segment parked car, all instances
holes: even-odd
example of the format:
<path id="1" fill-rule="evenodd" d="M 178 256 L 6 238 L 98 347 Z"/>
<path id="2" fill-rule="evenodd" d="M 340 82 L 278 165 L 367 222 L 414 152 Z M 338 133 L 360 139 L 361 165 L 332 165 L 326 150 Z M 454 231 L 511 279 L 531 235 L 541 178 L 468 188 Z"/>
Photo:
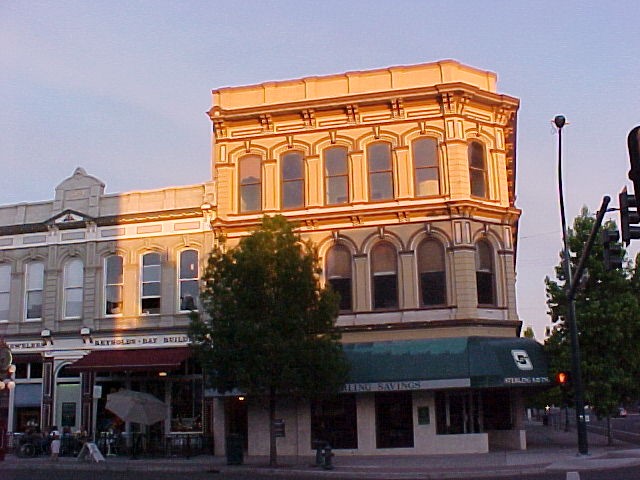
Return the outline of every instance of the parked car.
<path id="1" fill-rule="evenodd" d="M 627 410 L 623 407 L 618 407 L 618 411 L 616 415 L 614 416 L 619 417 L 626 417 L 627 415 Z"/>

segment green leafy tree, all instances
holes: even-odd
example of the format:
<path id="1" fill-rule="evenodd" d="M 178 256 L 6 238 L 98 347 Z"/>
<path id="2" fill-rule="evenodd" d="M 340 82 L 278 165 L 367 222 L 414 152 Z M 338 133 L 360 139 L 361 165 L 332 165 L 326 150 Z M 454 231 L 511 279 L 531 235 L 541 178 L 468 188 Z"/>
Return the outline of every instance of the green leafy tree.
<path id="1" fill-rule="evenodd" d="M 640 347 L 640 306 L 628 265 L 619 270 L 606 271 L 603 262 L 603 245 L 597 240 L 586 264 L 587 269 L 576 298 L 576 311 L 585 399 L 599 418 L 612 416 L 620 404 L 637 393 L 637 376 L 640 371 L 640 359 L 636 353 Z M 551 318 L 561 323 L 544 345 L 550 357 L 550 368 L 552 373 L 571 370 L 570 336 L 568 326 L 564 321 L 567 317 L 567 300 L 565 288 L 565 273 L 561 262 L 556 268 L 557 281 L 545 278 L 548 308 Z M 574 272 L 595 220 L 584 206 L 581 213 L 575 220 L 568 238 L 572 268 Z M 556 387 L 547 393 L 548 400 L 566 404 L 572 401 L 571 391 Z M 609 221 L 603 228 L 616 229 L 615 223 Z"/>
<path id="2" fill-rule="evenodd" d="M 348 368 L 335 327 L 338 310 L 338 296 L 328 287 L 323 288 L 320 283 L 321 271 L 314 246 L 302 240 L 283 216 L 264 217 L 259 228 L 239 242 L 236 247 L 227 249 L 224 241 L 211 252 L 203 278 L 204 285 L 201 295 L 203 315 L 193 315 L 190 332 L 196 354 L 205 369 L 210 386 L 222 393 L 237 389 L 247 394 L 268 398 L 270 427 L 270 465 L 277 463 L 276 440 L 274 426 L 276 399 L 281 395 L 315 398 L 338 393 L 347 379 Z"/>

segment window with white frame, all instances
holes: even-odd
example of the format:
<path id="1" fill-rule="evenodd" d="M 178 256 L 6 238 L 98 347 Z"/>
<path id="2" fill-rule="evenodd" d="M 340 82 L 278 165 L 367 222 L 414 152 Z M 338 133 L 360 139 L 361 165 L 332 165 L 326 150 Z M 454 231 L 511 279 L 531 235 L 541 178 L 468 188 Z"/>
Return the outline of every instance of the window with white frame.
<path id="1" fill-rule="evenodd" d="M 332 288 L 340 296 L 339 305 L 340 311 L 352 311 L 352 275 L 351 254 L 348 248 L 343 245 L 335 245 L 327 252 L 326 269 L 326 277 Z"/>
<path id="2" fill-rule="evenodd" d="M 303 153 L 298 151 L 293 151 L 282 154 L 281 161 L 282 209 L 289 209 L 304 207 L 305 202 L 304 189 L 305 184 L 304 169 Z"/>
<path id="3" fill-rule="evenodd" d="M 105 259 L 105 315 L 117 315 L 122 314 L 123 310 L 123 258 L 118 255 L 111 255 Z"/>
<path id="4" fill-rule="evenodd" d="M 482 143 L 475 141 L 469 142 L 468 151 L 468 156 L 470 183 L 470 191 L 472 196 L 483 198 L 487 198 L 487 171 L 485 153 L 485 149 Z"/>
<path id="5" fill-rule="evenodd" d="M 0 322 L 5 322 L 9 320 L 10 291 L 11 275 L 11 266 L 6 264 L 0 266 Z"/>
<path id="6" fill-rule="evenodd" d="M 378 142 L 372 144 L 367 147 L 367 153 L 369 188 L 369 201 L 380 201 L 394 199 L 392 156 L 391 144 L 386 142 Z"/>
<path id="7" fill-rule="evenodd" d="M 158 253 L 149 253 L 142 256 L 141 289 L 141 312 L 144 314 L 159 314 L 161 301 L 161 255 Z"/>
<path id="8" fill-rule="evenodd" d="M 439 169 L 438 146 L 436 138 L 424 137 L 416 140 L 412 143 L 413 162 L 414 166 L 415 196 L 418 197 L 434 196 L 440 194 L 439 177 Z"/>
<path id="9" fill-rule="evenodd" d="M 190 311 L 198 309 L 199 291 L 199 271 L 198 250 L 185 250 L 180 253 L 179 279 L 180 307 L 180 311 Z"/>
<path id="10" fill-rule="evenodd" d="M 84 273 L 83 262 L 79 259 L 74 259 L 69 261 L 65 264 L 64 271 L 64 318 L 82 318 L 83 294 L 83 281 Z"/>
<path id="11" fill-rule="evenodd" d="M 387 242 L 380 242 L 371 250 L 372 292 L 372 301 L 373 309 L 393 309 L 398 308 L 398 278 L 397 255 L 396 250 L 393 245 Z"/>
<path id="12" fill-rule="evenodd" d="M 325 201 L 326 205 L 335 205 L 348 203 L 349 199 L 349 180 L 347 154 L 347 149 L 344 147 L 333 147 L 324 150 L 325 197 Z"/>
<path id="13" fill-rule="evenodd" d="M 442 305 L 446 304 L 446 281 L 444 248 L 440 242 L 434 239 L 426 239 L 418 246 L 418 268 L 420 288 L 420 300 L 422 306 L 427 306 Z"/>
<path id="14" fill-rule="evenodd" d="M 42 317 L 43 293 L 44 279 L 44 264 L 41 262 L 31 262 L 26 265 L 26 282 L 25 299 L 26 307 L 25 318 L 28 320 L 40 320 Z"/>
<path id="15" fill-rule="evenodd" d="M 239 182 L 240 204 L 240 213 L 253 212 L 261 210 L 261 158 L 256 155 L 250 155 L 241 158 L 239 162 Z"/>
<path id="16" fill-rule="evenodd" d="M 495 290 L 495 282 L 492 246 L 487 242 L 482 240 L 477 242 L 476 247 L 476 271 L 477 299 L 479 305 L 495 305 L 496 301 Z"/>

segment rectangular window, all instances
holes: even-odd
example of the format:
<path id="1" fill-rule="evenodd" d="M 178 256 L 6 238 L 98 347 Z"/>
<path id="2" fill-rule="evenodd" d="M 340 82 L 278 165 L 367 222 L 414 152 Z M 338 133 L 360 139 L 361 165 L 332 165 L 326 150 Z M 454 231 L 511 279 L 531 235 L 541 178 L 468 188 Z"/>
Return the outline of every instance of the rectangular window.
<path id="1" fill-rule="evenodd" d="M 379 201 L 394 199 L 393 180 L 393 174 L 391 152 L 391 145 L 383 142 L 381 143 L 375 143 L 369 146 L 367 150 L 369 181 L 369 197 L 371 201 Z"/>
<path id="2" fill-rule="evenodd" d="M 122 302 L 123 282 L 123 260 L 121 256 L 115 255 L 106 258 L 105 263 L 105 315 L 117 315 L 122 314 L 123 300 Z"/>
<path id="3" fill-rule="evenodd" d="M 74 427 L 76 424 L 76 402 L 63 402 L 61 408 L 61 427 Z"/>
<path id="4" fill-rule="evenodd" d="M 44 264 L 40 262 L 27 263 L 26 272 L 26 320 L 40 320 L 42 316 L 43 287 L 44 283 Z"/>
<path id="5" fill-rule="evenodd" d="M 339 306 L 339 311 L 352 311 L 352 291 L 351 278 L 335 278 L 333 279 L 329 279 L 329 282 L 334 292 L 340 295 Z"/>
<path id="6" fill-rule="evenodd" d="M 83 261 L 76 259 L 66 263 L 64 270 L 64 318 L 82 318 L 83 294 L 83 278 L 84 274 Z"/>
<path id="7" fill-rule="evenodd" d="M 440 435 L 447 434 L 461 434 L 480 433 L 482 430 L 482 404 L 479 392 L 436 392 L 436 434 Z M 501 406 L 508 409 L 508 403 Z"/>
<path id="8" fill-rule="evenodd" d="M 446 297 L 445 272 L 424 272 L 420 274 L 420 282 L 422 297 L 422 304 L 426 306 L 438 305 L 442 305 L 446 304 Z"/>
<path id="9" fill-rule="evenodd" d="M 9 319 L 10 292 L 11 274 L 11 265 L 0 265 L 0 322 L 7 322 Z"/>
<path id="10" fill-rule="evenodd" d="M 195 250 L 185 250 L 180 253 L 179 283 L 180 295 L 180 311 L 192 311 L 198 309 L 199 291 L 199 269 L 198 252 Z"/>
<path id="11" fill-rule="evenodd" d="M 171 389 L 171 431 L 202 431 L 202 404 L 203 400 L 202 379 L 190 379 L 192 380 L 173 381 Z"/>
<path id="12" fill-rule="evenodd" d="M 388 275 L 373 275 L 373 296 L 374 300 L 373 309 L 393 309 L 398 308 L 398 299 L 397 278 L 397 274 L 392 274 Z"/>
<path id="13" fill-rule="evenodd" d="M 480 271 L 476 272 L 477 290 L 478 303 L 482 305 L 494 305 L 493 280 L 493 274 L 489 272 L 483 272 Z"/>
<path id="14" fill-rule="evenodd" d="M 375 400 L 376 430 L 376 448 L 410 448 L 414 446 L 412 403 L 412 396 L 411 392 L 394 392 L 392 393 L 375 393 Z"/>
<path id="15" fill-rule="evenodd" d="M 144 255 L 142 259 L 141 286 L 141 312 L 144 314 L 160 314 L 161 292 L 161 257 L 159 253 L 150 253 Z"/>
<path id="16" fill-rule="evenodd" d="M 313 401 L 311 405 L 311 440 L 330 444 L 333 449 L 358 449 L 356 396 L 353 394 L 342 394 L 333 399 L 328 399 L 321 401 Z"/>

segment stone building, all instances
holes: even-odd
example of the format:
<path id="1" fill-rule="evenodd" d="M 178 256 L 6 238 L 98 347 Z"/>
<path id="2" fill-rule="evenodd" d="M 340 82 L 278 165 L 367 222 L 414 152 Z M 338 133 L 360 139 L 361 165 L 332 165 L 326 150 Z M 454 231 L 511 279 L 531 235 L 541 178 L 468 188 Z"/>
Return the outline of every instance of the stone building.
<path id="1" fill-rule="evenodd" d="M 321 439 L 348 453 L 367 454 L 485 452 L 494 447 L 526 448 L 521 422 L 523 392 L 549 382 L 538 344 L 518 337 L 521 326 L 516 309 L 514 271 L 519 211 L 514 205 L 517 99 L 496 92 L 496 75 L 450 61 L 214 90 L 210 117 L 213 123 L 212 179 L 199 185 L 113 195 L 104 194 L 104 184 L 79 169 L 56 188 L 54 201 L 0 207 L 0 332 L 17 356 L 17 386 L 9 401 L 9 428 L 18 431 L 30 424 L 71 426 L 97 432 L 116 420 L 104 410 L 105 395 L 120 386 L 150 392 L 172 405 L 170 418 L 153 428 L 156 433 L 194 432 L 213 436 L 216 453 L 222 454 L 227 434 L 242 433 L 249 454 L 268 454 L 268 421 L 261 399 L 206 391 L 199 368 L 188 358 L 187 339 L 188 312 L 197 307 L 198 275 L 208 251 L 223 233 L 232 244 L 251 231 L 265 214 L 279 213 L 298 223 L 301 234 L 318 245 L 326 279 L 342 297 L 337 324 L 353 371 L 343 393 L 331 401 L 305 403 L 281 398 L 277 410 L 285 432 L 277 447 L 282 454 L 311 454 L 312 439 Z"/>
<path id="2" fill-rule="evenodd" d="M 337 322 L 352 369 L 350 382 L 339 399 L 307 405 L 283 400 L 278 414 L 287 427 L 278 449 L 285 454 L 308 453 L 312 439 L 328 440 L 334 447 L 364 454 L 483 452 L 494 446 L 526 447 L 521 423 L 523 387 L 549 382 L 536 343 L 517 339 L 521 326 L 516 309 L 514 269 L 519 211 L 515 206 L 515 148 L 518 99 L 496 93 L 496 75 L 450 61 L 434 63 L 214 90 L 210 116 L 214 127 L 213 166 L 216 203 L 211 225 L 214 235 L 224 234 L 231 243 L 244 235 L 266 214 L 279 213 L 300 224 L 301 233 L 318 244 L 326 279 L 341 295 L 341 313 Z M 224 434 L 234 432 L 245 436 L 249 453 L 268 453 L 268 421 L 259 399 L 216 398 L 213 407 L 215 444 L 221 446 Z"/>

